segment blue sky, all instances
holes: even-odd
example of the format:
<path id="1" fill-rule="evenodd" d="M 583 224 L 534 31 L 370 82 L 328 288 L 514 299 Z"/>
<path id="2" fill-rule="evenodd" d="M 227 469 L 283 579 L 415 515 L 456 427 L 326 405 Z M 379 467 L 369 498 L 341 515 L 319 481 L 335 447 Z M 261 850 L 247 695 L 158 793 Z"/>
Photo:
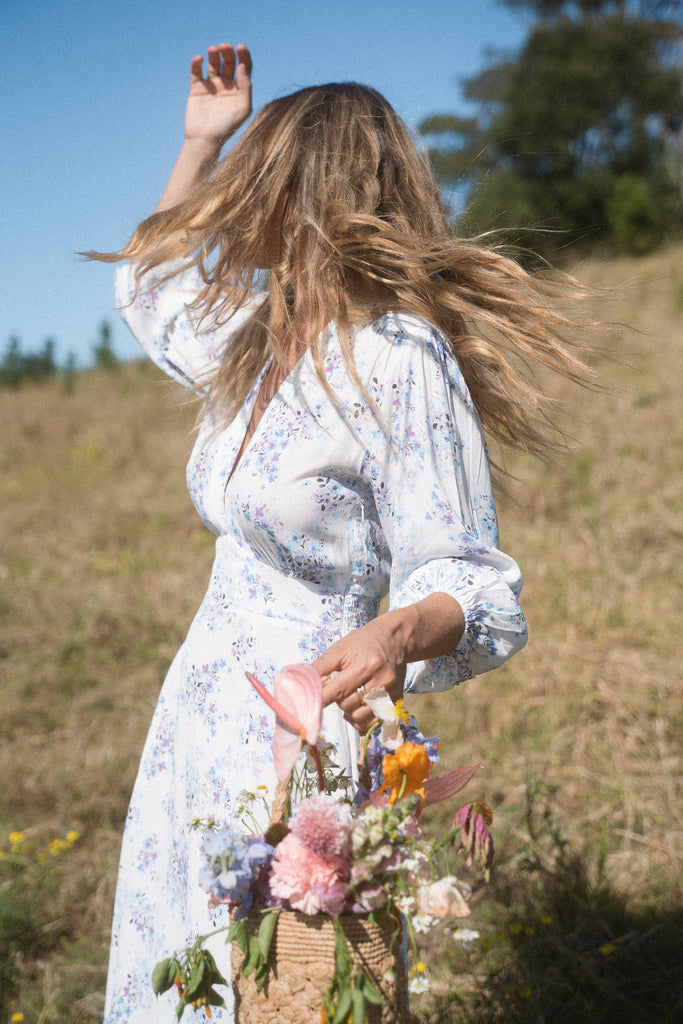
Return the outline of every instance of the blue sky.
<path id="1" fill-rule="evenodd" d="M 392 0 L 299 0 L 233 4 L 224 0 L 2 0 L 0 23 L 0 87 L 2 96 L 0 170 L 3 267 L 0 294 L 0 353 L 11 335 L 19 336 L 23 351 L 36 351 L 50 335 L 56 339 L 58 361 L 73 350 L 81 366 L 89 362 L 100 322 L 108 317 L 114 329 L 114 349 L 123 358 L 139 355 L 138 347 L 112 311 L 111 267 L 80 262 L 74 253 L 87 248 L 110 250 L 122 246 L 138 222 L 154 208 L 181 143 L 189 59 L 210 44 L 224 41 L 249 44 L 254 60 L 254 106 L 259 107 L 273 97 L 319 81 L 354 79 L 378 88 L 410 124 L 434 112 L 465 110 L 458 83 L 484 67 L 487 51 L 515 51 L 526 35 L 529 22 L 497 0 Z"/>

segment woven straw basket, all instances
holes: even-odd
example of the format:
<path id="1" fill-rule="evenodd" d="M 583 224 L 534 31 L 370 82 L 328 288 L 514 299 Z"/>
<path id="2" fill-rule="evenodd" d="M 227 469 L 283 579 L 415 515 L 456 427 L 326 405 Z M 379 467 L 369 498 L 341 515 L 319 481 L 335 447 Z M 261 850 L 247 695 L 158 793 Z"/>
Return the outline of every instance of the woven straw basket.
<path id="1" fill-rule="evenodd" d="M 269 974 L 265 986 L 258 992 L 252 976 L 245 978 L 240 974 L 244 956 L 235 942 L 231 946 L 232 973 L 236 1018 L 240 1024 L 319 1024 L 323 999 L 334 971 L 335 930 L 332 919 L 325 914 L 308 915 L 295 911 L 284 910 L 279 913 L 268 962 Z M 361 915 L 345 915 L 340 918 L 354 963 L 361 967 L 383 995 L 383 1005 L 367 1004 L 367 1024 L 409 1024 L 405 968 L 392 922 L 380 926 L 371 924 Z M 389 970 L 393 981 L 383 977 Z"/>

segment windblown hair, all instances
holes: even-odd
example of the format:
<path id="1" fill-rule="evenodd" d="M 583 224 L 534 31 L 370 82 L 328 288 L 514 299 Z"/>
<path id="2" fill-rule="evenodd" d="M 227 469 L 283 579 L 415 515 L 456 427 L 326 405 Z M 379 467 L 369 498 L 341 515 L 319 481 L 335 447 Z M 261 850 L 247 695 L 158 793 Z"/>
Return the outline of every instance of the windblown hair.
<path id="1" fill-rule="evenodd" d="M 514 354 L 537 361 L 576 381 L 587 382 L 591 375 L 576 353 L 582 346 L 562 337 L 574 324 L 555 309 L 555 299 L 564 291 L 555 278 L 529 273 L 495 246 L 454 238 L 427 158 L 419 152 L 405 124 L 379 92 L 351 82 L 310 87 L 269 103 L 256 117 L 212 177 L 179 205 L 145 219 L 120 253 L 91 255 L 113 261 L 126 257 L 137 263 L 137 278 L 168 260 L 197 265 L 204 284 L 193 306 L 221 324 L 253 296 L 263 296 L 252 317 L 232 337 L 221 366 L 209 386 L 208 403 L 228 423 L 241 404 L 270 354 L 284 361 L 286 337 L 309 349 L 324 386 L 323 356 L 318 336 L 325 324 L 335 321 L 353 373 L 347 327 L 353 322 L 373 320 L 381 312 L 413 312 L 428 320 L 444 334 L 459 364 L 486 430 L 505 443 L 540 454 L 550 445 L 552 434 L 542 395 Z M 264 272 L 264 238 L 279 234 L 279 259 Z"/>

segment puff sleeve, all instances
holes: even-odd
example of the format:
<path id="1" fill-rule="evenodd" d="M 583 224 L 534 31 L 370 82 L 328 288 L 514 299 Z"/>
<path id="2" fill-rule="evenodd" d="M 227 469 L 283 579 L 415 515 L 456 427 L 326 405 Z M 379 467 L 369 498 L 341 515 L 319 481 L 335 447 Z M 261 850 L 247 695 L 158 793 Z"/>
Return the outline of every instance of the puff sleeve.
<path id="1" fill-rule="evenodd" d="M 521 572 L 513 559 L 498 548 L 498 531 L 485 442 L 478 416 L 458 365 L 442 335 L 427 323 L 413 316 L 385 316 L 372 327 L 383 342 L 365 381 L 377 408 L 364 410 L 360 430 L 365 448 L 363 473 L 370 482 L 381 526 L 391 553 L 390 608 L 402 608 L 435 592 L 445 592 L 457 600 L 465 612 L 465 631 L 457 647 L 447 656 L 409 665 L 406 688 L 415 692 L 447 689 L 462 680 L 497 667 L 526 643 L 526 624 L 517 599 L 521 588 Z"/>
<path id="2" fill-rule="evenodd" d="M 146 353 L 165 373 L 184 386 L 201 390 L 217 369 L 227 340 L 231 334 L 243 324 L 253 312 L 253 304 L 246 304 L 225 324 L 218 328 L 208 316 L 199 326 L 196 316 L 188 307 L 199 291 L 201 282 L 195 267 L 180 269 L 173 277 L 168 278 L 170 266 L 166 264 L 145 275 L 136 294 L 134 269 L 127 262 L 116 269 L 114 278 L 116 302 L 118 312 Z"/>

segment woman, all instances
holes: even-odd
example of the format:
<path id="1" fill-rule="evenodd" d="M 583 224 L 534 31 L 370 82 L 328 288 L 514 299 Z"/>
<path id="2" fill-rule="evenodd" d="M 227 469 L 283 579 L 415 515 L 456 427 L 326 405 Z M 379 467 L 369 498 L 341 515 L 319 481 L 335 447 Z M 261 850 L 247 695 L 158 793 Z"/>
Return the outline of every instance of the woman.
<path id="1" fill-rule="evenodd" d="M 188 485 L 203 521 L 218 535 L 210 586 L 162 690 L 140 766 L 123 842 L 105 1018 L 108 1024 L 170 1021 L 174 999 L 153 997 L 149 977 L 155 961 L 212 928 L 205 895 L 197 885 L 199 835 L 187 827 L 192 818 L 230 818 L 241 791 L 273 784 L 269 713 L 245 681 L 246 670 L 267 682 L 286 663 L 309 661 L 332 680 L 326 685 L 325 735 L 349 770 L 355 762 L 357 737 L 373 719 L 362 699 L 366 688 L 384 687 L 395 700 L 405 688 L 415 693 L 440 690 L 501 663 L 525 643 L 525 623 L 517 601 L 521 578 L 515 562 L 500 551 L 480 415 L 493 433 L 531 450 L 542 444 L 538 396 L 483 333 L 489 328 L 517 349 L 576 376 L 581 367 L 553 333 L 561 319 L 546 310 L 543 290 L 513 263 L 491 250 L 453 240 L 430 171 L 398 116 L 377 92 L 351 83 L 306 89 L 267 105 L 220 165 L 220 147 L 249 116 L 251 59 L 245 46 L 209 47 L 206 78 L 201 55 L 193 58 L 183 146 L 159 206 L 120 253 L 93 256 L 131 261 L 116 273 L 120 312 L 150 355 L 169 375 L 204 394 L 204 414 L 188 470 Z M 390 610 L 378 616 L 379 601 L 389 590 Z M 230 1007 L 214 1016 L 230 1022 Z"/>

